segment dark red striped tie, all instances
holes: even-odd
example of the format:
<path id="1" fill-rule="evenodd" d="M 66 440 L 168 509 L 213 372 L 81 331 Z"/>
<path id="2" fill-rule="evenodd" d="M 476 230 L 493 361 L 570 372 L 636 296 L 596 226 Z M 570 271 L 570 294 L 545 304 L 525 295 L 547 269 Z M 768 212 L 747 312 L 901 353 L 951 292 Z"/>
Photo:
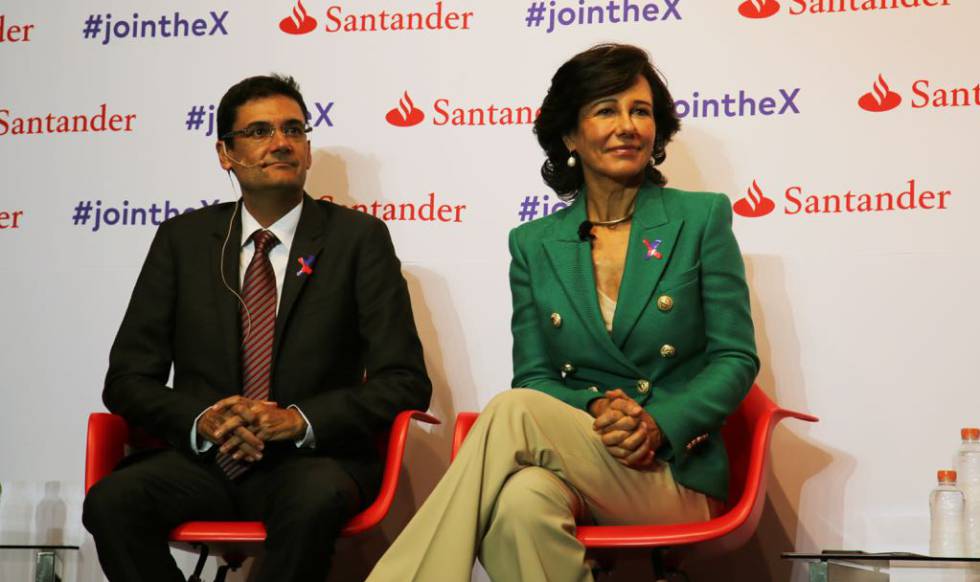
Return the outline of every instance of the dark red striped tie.
<path id="1" fill-rule="evenodd" d="M 243 337 L 242 348 L 242 393 L 245 398 L 256 400 L 268 400 L 270 392 L 270 374 L 277 305 L 277 291 L 274 271 L 267 252 L 279 242 L 271 231 L 258 230 L 250 237 L 255 246 L 255 253 L 245 273 L 242 292 L 244 303 L 240 310 Z M 247 471 L 248 463 L 233 460 L 230 455 L 218 453 L 217 462 L 231 480 Z"/>

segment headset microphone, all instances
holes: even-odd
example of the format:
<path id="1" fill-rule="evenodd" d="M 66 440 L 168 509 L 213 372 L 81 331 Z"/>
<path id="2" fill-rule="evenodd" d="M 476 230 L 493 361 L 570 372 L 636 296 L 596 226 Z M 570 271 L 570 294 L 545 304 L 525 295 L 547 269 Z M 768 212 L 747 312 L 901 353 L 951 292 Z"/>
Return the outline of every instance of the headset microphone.
<path id="1" fill-rule="evenodd" d="M 224 154 L 233 164 L 240 166 L 244 168 L 253 168 L 261 165 L 261 162 L 250 163 L 246 163 L 236 159 L 227 151 L 227 147 L 225 141 L 220 141 Z"/>

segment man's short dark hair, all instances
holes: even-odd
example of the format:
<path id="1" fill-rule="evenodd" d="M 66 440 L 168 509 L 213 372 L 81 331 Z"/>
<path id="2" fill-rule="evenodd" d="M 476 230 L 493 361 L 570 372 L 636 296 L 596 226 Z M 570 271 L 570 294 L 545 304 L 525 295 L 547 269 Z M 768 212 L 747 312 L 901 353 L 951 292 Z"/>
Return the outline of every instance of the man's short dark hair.
<path id="1" fill-rule="evenodd" d="M 279 95 L 289 97 L 298 103 L 307 121 L 310 116 L 298 84 L 292 77 L 273 73 L 268 76 L 256 76 L 247 78 L 232 86 L 223 96 L 218 107 L 217 116 L 217 134 L 219 138 L 231 131 L 234 125 L 239 107 L 249 101 L 260 98 Z M 232 146 L 232 137 L 224 140 L 228 145 Z"/>
<path id="2" fill-rule="evenodd" d="M 673 100 L 661 75 L 652 64 L 646 52 L 635 46 L 620 44 L 600 44 L 574 56 L 557 70 L 534 125 L 534 132 L 547 157 L 540 171 L 545 182 L 564 200 L 573 200 L 584 182 L 584 175 L 580 164 L 570 168 L 565 164 L 570 154 L 562 138 L 574 132 L 578 126 L 578 116 L 581 108 L 596 99 L 619 93 L 630 88 L 640 76 L 646 79 L 651 87 L 653 100 L 653 113 L 656 129 L 651 162 L 645 170 L 646 178 L 658 185 L 664 185 L 667 178 L 655 167 L 666 159 L 665 147 L 681 126 Z"/>

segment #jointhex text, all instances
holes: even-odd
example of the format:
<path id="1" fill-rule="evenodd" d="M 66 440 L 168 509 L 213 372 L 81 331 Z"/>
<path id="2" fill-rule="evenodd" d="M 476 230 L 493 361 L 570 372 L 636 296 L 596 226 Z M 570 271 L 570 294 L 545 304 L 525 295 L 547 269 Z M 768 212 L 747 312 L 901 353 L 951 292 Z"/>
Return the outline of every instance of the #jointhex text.
<path id="1" fill-rule="evenodd" d="M 85 39 L 97 39 L 102 36 L 101 45 L 107 45 L 112 38 L 165 38 L 213 36 L 218 33 L 227 37 L 228 33 L 223 20 L 229 15 L 227 10 L 219 14 L 214 11 L 209 12 L 210 20 L 204 18 L 184 19 L 179 12 L 174 12 L 172 18 L 168 14 L 155 18 L 140 18 L 139 13 L 133 13 L 132 20 L 118 19 L 114 21 L 111 13 L 101 14 L 90 14 L 85 21 L 82 32 Z"/>
<path id="2" fill-rule="evenodd" d="M 187 114 L 184 124 L 188 131 L 198 131 L 206 126 L 205 138 L 214 135 L 216 130 L 215 105 L 211 104 L 206 107 L 202 105 L 195 105 L 191 107 Z M 333 122 L 330 116 L 331 109 L 334 105 L 333 100 L 324 104 L 318 101 L 311 101 L 315 107 L 317 112 L 315 121 L 313 120 L 312 111 L 307 115 L 307 121 L 315 128 L 325 123 L 328 127 L 333 127 Z"/>
<path id="3" fill-rule="evenodd" d="M 559 200 L 553 202 L 549 202 L 550 198 L 549 195 L 543 195 L 543 205 L 542 200 L 538 195 L 526 195 L 520 203 L 518 213 L 519 222 L 526 222 L 536 219 L 539 215 L 543 217 L 569 206 L 566 202 Z"/>
<path id="4" fill-rule="evenodd" d="M 672 20 L 683 20 L 678 8 L 680 0 L 661 0 L 657 2 L 635 3 L 630 0 L 592 0 L 588 6 L 586 0 L 578 0 L 576 7 L 567 6 L 559 8 L 556 1 L 535 0 L 530 3 L 526 12 L 525 23 L 528 28 L 539 28 L 547 20 L 546 33 L 550 33 L 560 26 L 574 26 L 610 23 L 616 24 L 646 21 L 650 22 Z"/>
<path id="5" fill-rule="evenodd" d="M 102 200 L 83 200 L 78 202 L 74 209 L 72 220 L 75 226 L 87 227 L 91 223 L 91 232 L 98 232 L 102 227 L 159 225 L 164 221 L 175 216 L 219 203 L 218 198 L 211 201 L 200 200 L 200 207 L 183 207 L 168 200 L 161 205 L 155 202 L 145 207 L 130 206 L 129 200 L 124 200 L 120 207 L 103 206 Z"/>

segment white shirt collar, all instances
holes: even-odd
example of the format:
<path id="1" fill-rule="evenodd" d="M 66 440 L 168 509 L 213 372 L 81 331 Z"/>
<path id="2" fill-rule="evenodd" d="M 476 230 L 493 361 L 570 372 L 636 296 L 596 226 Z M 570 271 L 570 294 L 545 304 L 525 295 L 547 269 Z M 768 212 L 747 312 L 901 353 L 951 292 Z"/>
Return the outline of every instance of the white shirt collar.
<path id="1" fill-rule="evenodd" d="M 274 234 L 282 247 L 288 251 L 291 247 L 298 225 L 303 205 L 302 199 L 295 207 L 266 229 Z M 259 222 L 252 216 L 243 202 L 241 242 L 242 248 L 251 242 L 250 238 L 255 231 L 263 228 Z"/>

